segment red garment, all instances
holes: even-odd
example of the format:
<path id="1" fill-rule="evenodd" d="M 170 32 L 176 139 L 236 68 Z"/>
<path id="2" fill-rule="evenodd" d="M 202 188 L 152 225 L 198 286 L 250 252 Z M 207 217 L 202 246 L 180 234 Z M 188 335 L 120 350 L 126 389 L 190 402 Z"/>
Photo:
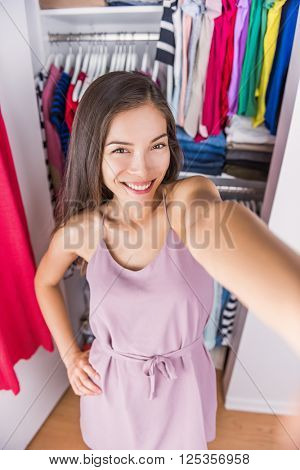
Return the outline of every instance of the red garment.
<path id="1" fill-rule="evenodd" d="M 221 122 L 220 123 L 221 128 L 224 128 L 226 124 L 229 109 L 228 104 L 228 91 L 230 84 L 233 64 L 234 50 L 234 33 L 235 25 L 237 10 L 236 1 L 228 13 L 228 34 L 227 41 L 226 58 L 222 75 L 223 77 L 221 85 L 220 115 Z"/>
<path id="2" fill-rule="evenodd" d="M 78 106 L 78 101 L 73 101 L 72 96 L 75 86 L 76 85 L 71 83 L 68 88 L 67 95 L 66 95 L 65 116 L 65 121 L 68 127 L 70 132 L 72 131 L 72 127 L 75 114 L 76 111 Z M 81 71 L 78 76 L 77 81 L 80 80 L 83 82 L 87 74 Z"/>
<path id="3" fill-rule="evenodd" d="M 207 72 L 203 107 L 202 122 L 206 127 L 209 135 L 217 135 L 220 133 L 222 124 L 224 121 L 224 113 L 228 111 L 227 92 L 229 85 L 229 76 L 231 73 L 233 57 L 233 38 L 235 21 L 237 9 L 236 0 L 222 0 L 222 15 L 215 19 L 215 24 Z M 202 140 L 196 136 L 194 140 L 197 141 Z"/>
<path id="4" fill-rule="evenodd" d="M 0 255 L 2 266 L 0 277 L 1 286 L 0 335 L 0 390 L 12 390 L 15 395 L 19 393 L 20 389 L 19 382 L 13 367 L 20 359 L 28 359 L 35 353 L 39 346 L 43 346 L 47 351 L 53 351 L 54 348 L 51 335 L 39 308 L 34 289 L 35 263 L 26 218 L 9 143 L 4 122 L 0 111 L 0 189 L 2 197 L 0 199 Z"/>

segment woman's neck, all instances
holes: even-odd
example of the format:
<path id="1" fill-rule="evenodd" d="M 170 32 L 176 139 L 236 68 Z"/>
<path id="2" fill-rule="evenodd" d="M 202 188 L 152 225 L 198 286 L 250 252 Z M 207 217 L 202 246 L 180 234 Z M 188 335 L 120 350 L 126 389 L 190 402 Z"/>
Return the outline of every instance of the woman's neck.
<path id="1" fill-rule="evenodd" d="M 161 184 L 157 189 L 155 196 L 150 200 L 145 201 L 141 202 L 137 200 L 131 201 L 121 201 L 114 196 L 112 200 L 110 200 L 106 209 L 106 215 L 108 211 L 112 218 L 118 220 L 118 222 L 126 226 L 135 226 L 137 223 L 141 225 L 146 225 L 152 218 L 154 214 L 158 207 L 162 204 L 163 198 L 163 189 Z"/>

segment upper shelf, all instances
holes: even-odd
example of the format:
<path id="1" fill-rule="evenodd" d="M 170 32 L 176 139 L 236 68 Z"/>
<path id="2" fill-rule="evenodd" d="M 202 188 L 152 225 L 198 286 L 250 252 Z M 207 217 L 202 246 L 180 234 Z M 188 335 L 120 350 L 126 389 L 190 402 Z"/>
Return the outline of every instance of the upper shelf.
<path id="1" fill-rule="evenodd" d="M 163 9 L 161 5 L 157 6 L 132 6 L 100 7 L 73 8 L 59 9 L 40 10 L 41 19 L 45 32 L 55 32 L 59 33 L 72 32 L 84 32 L 93 30 L 97 31 L 100 27 L 102 32 L 115 32 L 109 28 L 115 29 L 114 25 L 118 25 L 118 29 L 124 25 L 124 31 L 128 31 L 145 32 L 145 26 L 147 26 L 147 32 L 155 32 L 159 31 L 160 21 Z"/>
<path id="2" fill-rule="evenodd" d="M 114 7 L 110 6 L 102 7 L 92 7 L 72 8 L 50 9 L 41 9 L 40 12 L 42 16 L 84 16 L 88 15 L 92 16 L 96 15 L 117 14 L 127 14 L 131 13 L 135 14 L 137 13 L 141 14 L 142 13 L 157 12 L 162 13 L 162 5 L 156 6 L 118 6 Z"/>

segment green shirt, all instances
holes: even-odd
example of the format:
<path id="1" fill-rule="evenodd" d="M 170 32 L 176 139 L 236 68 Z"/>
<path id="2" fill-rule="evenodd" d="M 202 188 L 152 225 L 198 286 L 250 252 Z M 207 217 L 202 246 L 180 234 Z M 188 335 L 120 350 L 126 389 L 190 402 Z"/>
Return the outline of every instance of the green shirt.
<path id="1" fill-rule="evenodd" d="M 262 15 L 264 1 L 260 0 L 252 0 L 250 14 L 247 40 L 240 81 L 239 94 L 238 109 L 237 114 L 241 115 L 252 116 L 256 116 L 256 104 L 255 91 L 258 83 L 257 72 L 256 73 L 258 67 L 261 71 L 261 65 L 258 65 L 259 55 L 262 55 L 262 50 L 260 53 L 260 46 L 263 46 L 263 42 L 261 39 Z"/>

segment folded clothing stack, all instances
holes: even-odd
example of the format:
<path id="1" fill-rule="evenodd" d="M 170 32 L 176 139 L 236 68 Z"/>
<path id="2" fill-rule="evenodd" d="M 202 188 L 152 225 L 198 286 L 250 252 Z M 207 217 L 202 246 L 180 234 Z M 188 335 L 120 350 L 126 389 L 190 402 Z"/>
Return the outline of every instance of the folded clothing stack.
<path id="1" fill-rule="evenodd" d="M 253 127 L 252 122 L 252 118 L 245 116 L 234 115 L 228 120 L 228 124 L 225 128 L 226 137 L 227 145 L 230 143 L 251 144 L 256 145 L 261 144 L 265 144 L 274 145 L 275 141 L 275 136 L 271 135 L 270 131 L 266 128 L 263 124 L 255 128 Z"/>
<path id="2" fill-rule="evenodd" d="M 182 127 L 176 125 L 176 135 L 184 155 L 184 164 L 182 170 L 183 171 L 215 175 L 221 175 L 225 161 L 226 151 L 226 139 L 223 132 L 215 136 L 210 136 L 206 139 L 200 142 L 195 142 L 194 139 L 185 132 Z"/>
<path id="3" fill-rule="evenodd" d="M 226 162 L 224 166 L 224 172 L 235 177 L 253 180 L 265 181 L 267 180 L 275 139 L 275 138 L 263 124 L 253 129 L 251 118 L 244 116 L 233 115 L 229 120 L 228 124 L 225 128 L 227 153 L 226 151 Z"/>

